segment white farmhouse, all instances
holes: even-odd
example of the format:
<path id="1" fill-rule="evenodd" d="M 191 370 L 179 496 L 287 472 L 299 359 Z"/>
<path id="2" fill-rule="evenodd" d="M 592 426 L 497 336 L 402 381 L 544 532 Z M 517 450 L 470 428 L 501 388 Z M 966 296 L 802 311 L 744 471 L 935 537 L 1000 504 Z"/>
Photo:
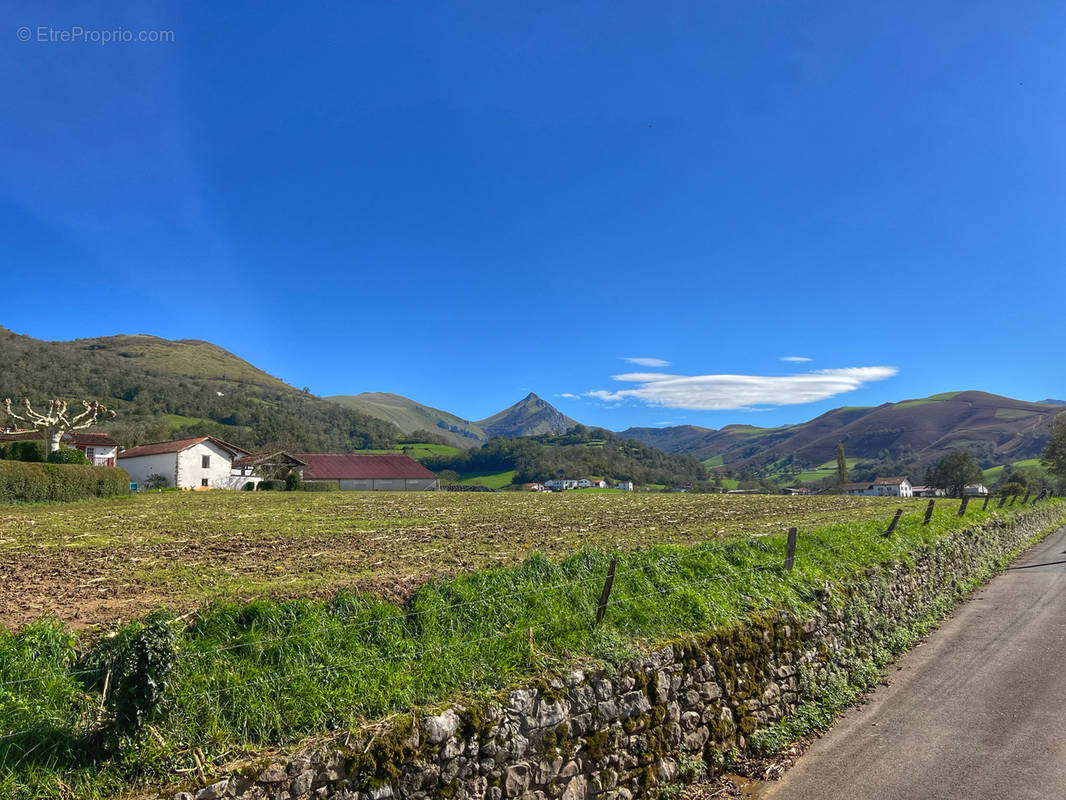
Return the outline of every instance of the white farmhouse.
<path id="1" fill-rule="evenodd" d="M 118 454 L 118 465 L 129 472 L 131 482 L 143 485 L 150 475 L 161 475 L 167 480 L 167 486 L 183 488 L 240 488 L 249 481 L 249 477 L 234 474 L 232 463 L 237 458 L 250 455 L 247 451 L 212 436 L 203 436 L 190 439 L 141 445 L 126 450 Z"/>
<path id="2" fill-rule="evenodd" d="M 84 453 L 91 464 L 95 466 L 116 466 L 116 459 L 118 451 L 118 443 L 106 433 L 87 433 L 78 431 L 64 433 L 61 441 L 63 446 L 80 450 Z M 35 430 L 27 430 L 11 429 L 0 433 L 0 443 L 12 441 L 27 440 L 43 440 L 41 434 Z"/>
<path id="3" fill-rule="evenodd" d="M 843 490 L 846 494 L 853 495 L 880 496 L 913 497 L 913 486 L 906 477 L 878 477 L 871 483 L 852 483 L 844 485 Z"/>
<path id="4" fill-rule="evenodd" d="M 548 489 L 554 491 L 558 491 L 569 490 L 578 488 L 578 481 L 573 479 L 553 479 L 544 482 L 544 486 Z"/>
<path id="5" fill-rule="evenodd" d="M 905 476 L 901 477 L 880 477 L 876 478 L 873 484 L 875 491 L 878 496 L 913 497 L 913 486 Z"/>

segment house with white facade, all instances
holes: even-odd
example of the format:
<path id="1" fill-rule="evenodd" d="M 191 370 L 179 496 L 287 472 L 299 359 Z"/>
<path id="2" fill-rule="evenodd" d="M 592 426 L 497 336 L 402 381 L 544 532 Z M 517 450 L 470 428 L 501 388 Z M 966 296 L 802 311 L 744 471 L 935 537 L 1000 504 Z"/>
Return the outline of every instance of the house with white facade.
<path id="1" fill-rule="evenodd" d="M 990 492 L 988 488 L 983 484 L 972 484 L 964 486 L 963 491 L 963 496 L 987 496 Z"/>
<path id="2" fill-rule="evenodd" d="M 544 482 L 544 486 L 549 490 L 554 491 L 561 491 L 574 489 L 578 488 L 579 481 L 575 479 L 552 479 Z"/>
<path id="3" fill-rule="evenodd" d="M 913 497 L 943 497 L 945 493 L 942 489 L 936 487 L 924 485 L 916 485 L 912 487 Z"/>
<path id="4" fill-rule="evenodd" d="M 876 496 L 913 497 L 913 486 L 905 476 L 900 477 L 877 477 L 873 483 Z"/>
<path id="5" fill-rule="evenodd" d="M 913 497 L 913 486 L 906 477 L 878 477 L 873 482 L 865 483 L 850 483 L 841 488 L 847 495 Z"/>
<path id="6" fill-rule="evenodd" d="M 95 466 L 115 466 L 119 447 L 118 442 L 105 433 L 88 433 L 77 431 L 64 434 L 61 441 L 63 446 L 79 450 L 83 452 L 91 464 Z M 0 435 L 0 442 L 27 440 L 44 440 L 38 430 L 5 429 Z"/>
<path id="7" fill-rule="evenodd" d="M 189 439 L 140 445 L 118 453 L 118 465 L 129 472 L 131 482 L 142 486 L 150 476 L 159 475 L 166 479 L 166 486 L 190 489 L 205 488 L 218 488 L 239 489 L 249 482 L 258 482 L 258 478 L 234 473 L 233 460 L 250 455 L 248 451 L 212 436 L 202 436 Z"/>
<path id="8" fill-rule="evenodd" d="M 625 481 L 621 481 L 616 484 L 614 488 L 625 491 L 630 491 L 630 492 L 634 490 L 634 483 L 630 479 Z"/>

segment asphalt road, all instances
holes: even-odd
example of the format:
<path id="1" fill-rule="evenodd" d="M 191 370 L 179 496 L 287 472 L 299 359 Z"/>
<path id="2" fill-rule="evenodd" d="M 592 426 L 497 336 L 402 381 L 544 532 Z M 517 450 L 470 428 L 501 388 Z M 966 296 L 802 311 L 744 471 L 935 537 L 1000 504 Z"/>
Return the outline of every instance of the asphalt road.
<path id="1" fill-rule="evenodd" d="M 766 785 L 756 795 L 762 800 L 921 800 L 1066 799 L 1066 531 L 1065 527 L 1019 557 L 1007 571 L 990 581 L 917 647 L 889 669 L 889 686 L 879 687 L 864 706 L 852 710 L 806 752 L 781 781 Z"/>

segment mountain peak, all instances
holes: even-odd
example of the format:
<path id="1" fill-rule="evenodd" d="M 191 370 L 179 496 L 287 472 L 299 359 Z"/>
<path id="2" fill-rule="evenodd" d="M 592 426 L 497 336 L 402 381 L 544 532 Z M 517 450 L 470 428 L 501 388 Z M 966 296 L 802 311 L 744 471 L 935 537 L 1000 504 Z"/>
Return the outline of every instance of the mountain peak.
<path id="1" fill-rule="evenodd" d="M 478 423 L 489 437 L 500 436 L 509 438 L 545 434 L 560 434 L 579 423 L 564 415 L 547 402 L 531 391 L 527 396 L 508 408 Z"/>

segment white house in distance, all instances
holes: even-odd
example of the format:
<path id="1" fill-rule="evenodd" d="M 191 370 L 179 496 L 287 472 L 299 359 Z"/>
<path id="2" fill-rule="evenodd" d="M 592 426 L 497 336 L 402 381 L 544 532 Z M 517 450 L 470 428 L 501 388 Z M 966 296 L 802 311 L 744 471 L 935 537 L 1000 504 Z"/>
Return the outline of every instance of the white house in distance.
<path id="1" fill-rule="evenodd" d="M 559 491 L 575 489 L 579 488 L 579 481 L 575 479 L 552 479 L 544 482 L 544 487 L 552 491 Z"/>
<path id="2" fill-rule="evenodd" d="M 844 486 L 844 491 L 847 495 L 913 497 L 913 486 L 906 477 L 878 477 L 871 483 L 851 483 Z"/>
<path id="3" fill-rule="evenodd" d="M 246 451 L 213 436 L 203 436 L 189 439 L 140 445 L 118 453 L 118 465 L 129 472 L 131 482 L 143 485 L 148 477 L 156 474 L 165 477 L 168 486 L 183 488 L 221 488 L 240 489 L 250 480 L 257 483 L 257 479 L 234 474 L 232 462 L 239 457 L 251 455 Z"/>
<path id="4" fill-rule="evenodd" d="M 972 484 L 964 486 L 963 491 L 963 496 L 986 496 L 990 493 L 988 488 L 983 484 Z"/>
<path id="5" fill-rule="evenodd" d="M 93 466 L 115 466 L 118 453 L 118 443 L 106 433 L 86 433 L 80 432 L 67 432 L 62 438 L 62 446 L 81 450 Z M 22 430 L 14 429 L 0 433 L 0 442 L 24 440 L 42 440 L 41 434 L 35 430 Z"/>

